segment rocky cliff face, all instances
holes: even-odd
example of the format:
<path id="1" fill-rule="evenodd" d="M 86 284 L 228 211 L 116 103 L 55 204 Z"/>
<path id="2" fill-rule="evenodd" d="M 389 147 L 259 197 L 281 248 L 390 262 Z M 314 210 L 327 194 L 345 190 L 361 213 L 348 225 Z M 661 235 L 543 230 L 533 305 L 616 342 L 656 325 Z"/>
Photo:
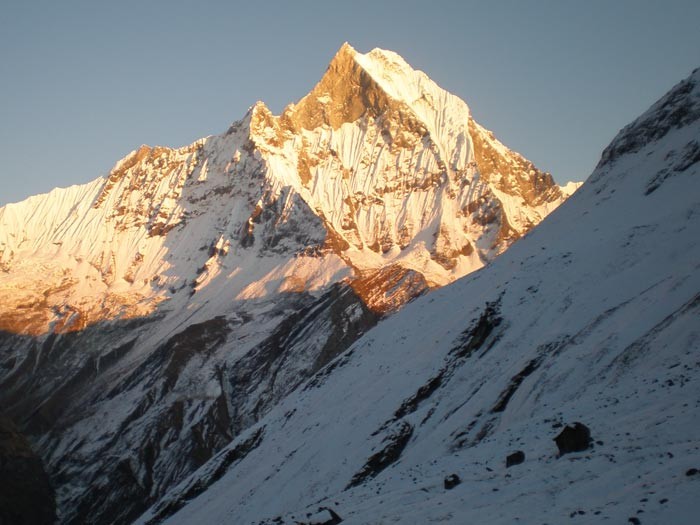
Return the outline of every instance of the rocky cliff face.
<path id="1" fill-rule="evenodd" d="M 474 122 L 466 104 L 440 88 L 393 53 L 379 49 L 363 55 L 344 44 L 313 91 L 276 117 L 260 102 L 222 135 L 208 137 L 183 148 L 141 147 L 117 163 L 107 177 L 0 208 L 0 401 L 36 444 L 55 483 L 63 523 L 129 521 L 347 347 L 379 319 L 434 287 L 443 285 L 488 263 L 565 199 L 568 193 Z"/>
<path id="2" fill-rule="evenodd" d="M 0 525 L 51 525 L 55 522 L 56 514 L 54 494 L 46 474 L 43 468 L 41 459 L 34 453 L 26 439 L 7 418 L 0 416 Z"/>

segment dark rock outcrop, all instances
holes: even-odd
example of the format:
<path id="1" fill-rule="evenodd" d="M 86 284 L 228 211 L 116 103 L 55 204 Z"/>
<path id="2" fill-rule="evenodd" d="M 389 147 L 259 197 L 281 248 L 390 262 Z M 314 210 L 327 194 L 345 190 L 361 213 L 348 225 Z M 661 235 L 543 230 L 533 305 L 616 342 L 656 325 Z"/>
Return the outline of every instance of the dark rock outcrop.
<path id="1" fill-rule="evenodd" d="M 42 465 L 41 460 L 35 455 L 25 437 L 20 433 L 8 419 L 0 416 L 0 525 L 48 525 L 54 523 L 56 518 L 54 494 Z"/>
<path id="2" fill-rule="evenodd" d="M 635 153 L 648 144 L 661 139 L 673 129 L 679 129 L 692 123 L 700 117 L 700 99 L 696 86 L 700 78 L 700 70 L 696 69 L 690 76 L 679 83 L 636 120 L 621 130 L 618 135 L 604 151 L 597 169 L 607 164 L 611 164 L 624 154 Z"/>
<path id="3" fill-rule="evenodd" d="M 506 459 L 506 467 L 508 468 L 512 466 L 518 465 L 524 462 L 525 458 L 524 452 L 520 450 L 508 455 Z"/>
<path id="4" fill-rule="evenodd" d="M 576 422 L 572 425 L 567 425 L 554 440 L 558 446 L 560 456 L 572 452 L 578 452 L 586 450 L 589 448 L 591 441 L 590 429 L 580 422 Z"/>
<path id="5" fill-rule="evenodd" d="M 375 476 L 398 460 L 409 441 L 413 433 L 413 426 L 403 420 L 394 431 L 389 434 L 384 440 L 385 445 L 381 450 L 370 457 L 360 471 L 355 474 L 346 488 L 351 488 L 361 484 L 368 479 L 374 478 Z"/>
<path id="6" fill-rule="evenodd" d="M 316 515 L 311 516 L 309 521 L 305 525 L 336 525 L 344 521 L 336 512 L 331 509 L 327 507 L 323 507 L 318 510 Z"/>
<path id="7" fill-rule="evenodd" d="M 524 380 L 536 370 L 540 366 L 543 356 L 538 356 L 527 363 L 526 365 L 519 373 L 512 377 L 507 387 L 500 395 L 498 400 L 491 410 L 492 413 L 504 412 L 509 402 Z"/>
<path id="8" fill-rule="evenodd" d="M 461 478 L 456 474 L 451 474 L 447 476 L 446 476 L 444 480 L 444 487 L 446 490 L 450 490 L 455 487 L 461 483 Z"/>

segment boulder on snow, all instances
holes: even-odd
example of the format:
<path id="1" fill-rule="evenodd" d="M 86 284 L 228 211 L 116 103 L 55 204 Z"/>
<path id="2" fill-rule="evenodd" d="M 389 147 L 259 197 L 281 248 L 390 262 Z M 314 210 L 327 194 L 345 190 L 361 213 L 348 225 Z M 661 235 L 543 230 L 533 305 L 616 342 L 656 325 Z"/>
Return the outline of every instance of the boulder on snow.
<path id="1" fill-rule="evenodd" d="M 506 459 L 506 468 L 517 465 L 523 463 L 525 459 L 525 455 L 523 451 L 518 450 L 518 451 L 508 455 Z"/>
<path id="2" fill-rule="evenodd" d="M 572 452 L 579 452 L 588 449 L 592 440 L 591 441 L 590 431 L 587 426 L 579 422 L 576 422 L 572 425 L 567 425 L 554 440 L 558 446 L 560 456 Z"/>
<path id="3" fill-rule="evenodd" d="M 444 480 L 444 488 L 448 490 L 449 490 L 455 487 L 461 483 L 461 481 L 460 477 L 456 474 L 451 474 L 447 476 L 446 476 Z"/>

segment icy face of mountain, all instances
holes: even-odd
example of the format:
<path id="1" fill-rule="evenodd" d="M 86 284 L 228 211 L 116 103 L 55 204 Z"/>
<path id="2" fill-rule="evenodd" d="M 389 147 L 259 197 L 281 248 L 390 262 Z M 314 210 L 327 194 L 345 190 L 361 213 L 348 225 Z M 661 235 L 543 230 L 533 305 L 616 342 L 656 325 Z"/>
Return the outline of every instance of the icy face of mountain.
<path id="1" fill-rule="evenodd" d="M 424 73 L 412 70 L 397 54 L 377 49 L 363 56 L 345 44 L 331 63 L 326 74 L 310 94 L 275 118 L 261 102 L 227 133 L 178 149 L 142 147 L 118 163 L 104 180 L 32 198 L 0 209 L 0 262 L 5 273 L 1 285 L 6 298 L 2 329 L 33 334 L 79 329 L 98 320 L 147 316 L 184 286 L 198 291 L 228 289 L 232 298 L 260 295 L 263 291 L 238 289 L 234 283 L 266 281 L 266 293 L 303 288 L 318 289 L 341 277 L 343 266 L 359 274 L 392 264 L 421 273 L 429 285 L 441 285 L 484 265 L 569 196 L 546 175 L 504 146 L 474 122 L 465 103 L 438 87 Z M 251 254 L 265 256 L 283 255 L 265 268 L 272 273 L 231 278 L 234 271 L 247 273 Z M 321 263 L 304 252 L 327 248 Z M 301 261 L 287 263 L 289 253 L 302 253 Z"/>
<path id="2" fill-rule="evenodd" d="M 417 300 L 375 327 L 147 512 L 139 524 L 228 523 L 233 515 L 238 523 L 310 523 L 338 518 L 354 523 L 531 523 L 575 521 L 590 522 L 692 523 L 697 516 L 698 422 L 700 407 L 700 236 L 700 161 L 693 153 L 700 130 L 700 113 L 694 112 L 700 93 L 699 69 L 615 138 L 593 175 L 569 201 L 487 268 Z M 554 441 L 568 424 L 582 431 L 583 439 L 564 455 Z"/>
<path id="3" fill-rule="evenodd" d="M 73 331 L 102 320 L 143 317 L 152 313 L 166 299 L 168 311 L 190 306 L 200 309 L 204 303 L 212 303 L 225 281 L 227 299 L 245 299 L 265 293 L 246 288 L 266 277 L 280 281 L 273 291 L 283 292 L 295 284 L 283 282 L 287 275 L 309 281 L 307 288 L 312 290 L 340 277 L 342 261 L 330 255 L 323 260 L 303 255 L 323 243 L 326 234 L 320 221 L 293 189 L 267 176 L 250 143 L 248 128 L 244 120 L 225 136 L 207 138 L 181 150 L 142 147 L 118 163 L 105 181 L 100 179 L 89 185 L 60 190 L 0 209 L 2 257 L 5 271 L 2 282 L 7 313 L 0 327 L 8 331 L 38 334 L 49 331 Z M 263 235 L 254 248 L 252 230 L 258 224 Z M 206 288 L 208 292 L 192 300 L 189 296 Z M 256 266 L 249 262 L 259 256 L 265 260 Z M 212 316 L 219 310 L 213 304 L 211 313 L 201 313 Z M 235 279 L 231 278 L 243 270 L 247 275 Z M 303 256 L 294 260 L 291 256 L 295 252 Z"/>
<path id="4" fill-rule="evenodd" d="M 508 150 L 489 133 L 474 122 L 465 103 L 438 87 L 423 73 L 412 69 L 396 54 L 378 49 L 362 56 L 345 44 L 332 61 L 325 76 L 310 94 L 275 118 L 260 107 L 259 118 L 267 134 L 258 145 L 262 152 L 287 161 L 273 166 L 283 175 L 298 174 L 303 198 L 323 210 L 323 217 L 334 233 L 336 251 L 359 270 L 383 266 L 389 260 L 422 273 L 430 283 L 444 284 L 478 267 L 503 251 L 508 244 L 530 228 L 567 197 L 551 178 L 518 155 Z"/>
<path id="5" fill-rule="evenodd" d="M 0 208 L 0 402 L 36 445 L 56 487 L 61 522 L 127 523 L 168 490 L 270 411 L 278 402 L 355 341 L 381 317 L 429 290 L 484 266 L 564 200 L 569 192 L 475 123 L 466 105 L 389 51 L 376 50 L 364 55 L 345 45 L 311 93 L 276 117 L 260 102 L 222 135 L 208 137 L 183 148 L 141 147 L 117 163 L 107 177 Z"/>

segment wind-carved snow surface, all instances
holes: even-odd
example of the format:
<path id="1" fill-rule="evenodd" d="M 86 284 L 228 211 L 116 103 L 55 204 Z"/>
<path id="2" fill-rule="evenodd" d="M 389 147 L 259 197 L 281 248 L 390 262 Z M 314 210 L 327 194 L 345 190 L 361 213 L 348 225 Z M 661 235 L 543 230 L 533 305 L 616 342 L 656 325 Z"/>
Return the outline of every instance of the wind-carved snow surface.
<path id="1" fill-rule="evenodd" d="M 700 235 L 700 70 L 695 71 L 637 120 L 620 132 L 585 185 L 540 225 L 486 268 L 417 300 L 371 330 L 142 516 L 138 523 L 176 525 L 190 523 L 334 523 L 330 510 L 348 523 L 672 523 L 696 523 L 700 460 Z M 590 448 L 560 456 L 553 440 L 566 424 L 586 424 L 591 434 Z M 523 463 L 506 468 L 506 457 L 519 450 L 525 453 Z M 462 482 L 447 490 L 444 480 L 455 473 Z"/>
<path id="2" fill-rule="evenodd" d="M 0 207 L 0 404 L 37 446 L 56 488 L 62 523 L 127 523 L 266 414 L 270 409 L 385 316 L 432 288 L 449 283 L 490 262 L 567 198 L 576 185 L 561 189 L 550 176 L 504 146 L 473 120 L 467 105 L 412 68 L 394 53 L 377 49 L 364 56 L 345 44 L 311 93 L 276 117 L 260 102 L 225 132 L 177 149 L 142 146 L 117 163 L 107 177 Z"/>

